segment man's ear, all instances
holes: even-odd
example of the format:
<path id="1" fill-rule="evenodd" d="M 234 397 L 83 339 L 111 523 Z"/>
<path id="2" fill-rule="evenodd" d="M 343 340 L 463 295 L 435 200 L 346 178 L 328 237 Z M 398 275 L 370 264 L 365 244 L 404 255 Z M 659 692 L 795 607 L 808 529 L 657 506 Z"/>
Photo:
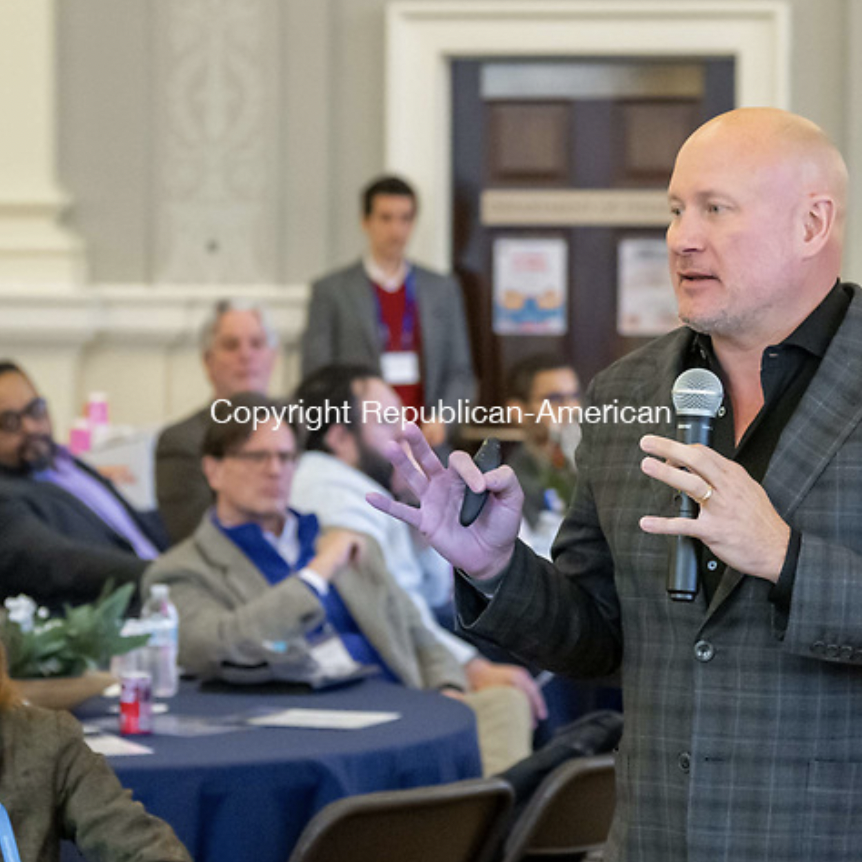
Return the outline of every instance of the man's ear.
<path id="1" fill-rule="evenodd" d="M 358 448 L 356 439 L 353 433 L 343 424 L 333 424 L 324 435 L 324 442 L 329 451 L 338 459 L 352 466 L 358 464 Z"/>
<path id="2" fill-rule="evenodd" d="M 833 232 L 836 215 L 836 203 L 832 198 L 826 195 L 814 196 L 810 201 L 805 213 L 804 230 L 805 257 L 811 257 L 817 254 L 829 240 Z"/>
<path id="3" fill-rule="evenodd" d="M 208 455 L 204 455 L 201 463 L 203 472 L 210 487 L 213 492 L 217 493 L 221 484 L 220 480 L 223 464 L 221 460 Z"/>

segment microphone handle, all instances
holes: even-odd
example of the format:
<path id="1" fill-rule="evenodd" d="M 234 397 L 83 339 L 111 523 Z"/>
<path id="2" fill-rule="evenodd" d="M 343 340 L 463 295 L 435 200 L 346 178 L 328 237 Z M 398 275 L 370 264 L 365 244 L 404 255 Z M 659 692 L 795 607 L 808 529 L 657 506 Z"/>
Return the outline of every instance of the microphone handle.
<path id="1" fill-rule="evenodd" d="M 673 544 L 666 588 L 670 598 L 675 601 L 693 601 L 699 589 L 697 549 L 697 540 L 687 536 L 676 536 Z M 689 445 L 698 443 L 708 447 L 711 443 L 713 424 L 712 417 L 696 416 L 678 416 L 677 429 L 677 440 Z M 678 516 L 693 519 L 697 517 L 699 508 L 695 501 L 685 493 L 679 493 Z"/>

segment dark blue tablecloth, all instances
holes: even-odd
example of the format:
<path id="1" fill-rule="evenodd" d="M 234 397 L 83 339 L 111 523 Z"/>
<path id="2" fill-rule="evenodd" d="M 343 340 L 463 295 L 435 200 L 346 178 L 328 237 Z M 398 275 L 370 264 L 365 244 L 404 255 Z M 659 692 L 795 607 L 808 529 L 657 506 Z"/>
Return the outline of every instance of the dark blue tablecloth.
<path id="1" fill-rule="evenodd" d="M 275 728 L 251 728 L 218 735 L 189 738 L 158 735 L 158 721 L 154 736 L 134 738 L 156 750 L 152 755 L 109 758 L 120 779 L 151 812 L 170 822 L 197 862 L 285 862 L 305 825 L 316 812 L 333 800 L 352 794 L 443 783 L 480 775 L 480 762 L 473 715 L 465 705 L 436 693 L 415 691 L 372 679 L 339 690 L 300 694 L 270 689 L 253 693 L 245 689 L 205 691 L 185 682 L 179 695 L 169 702 L 171 713 L 219 718 L 263 707 L 399 711 L 401 720 L 360 730 L 345 731 Z M 99 700 L 78 714 L 86 720 L 107 706 Z"/>

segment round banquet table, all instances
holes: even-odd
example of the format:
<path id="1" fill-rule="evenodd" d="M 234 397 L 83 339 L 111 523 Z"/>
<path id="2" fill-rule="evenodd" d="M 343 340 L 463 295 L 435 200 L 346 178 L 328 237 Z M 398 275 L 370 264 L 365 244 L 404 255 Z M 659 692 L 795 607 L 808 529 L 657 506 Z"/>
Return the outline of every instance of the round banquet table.
<path id="1" fill-rule="evenodd" d="M 339 730 L 251 727 L 219 734 L 189 737 L 158 735 L 158 715 L 153 736 L 129 737 L 155 750 L 153 754 L 109 757 L 120 780 L 148 810 L 170 822 L 196 862 L 285 862 L 304 827 L 315 813 L 332 801 L 353 794 L 444 783 L 481 775 L 481 766 L 473 714 L 464 704 L 433 692 L 416 691 L 378 680 L 366 680 L 347 687 L 327 691 L 296 693 L 283 687 L 201 689 L 194 683 L 184 682 L 178 695 L 169 701 L 170 714 L 214 718 L 242 715 L 261 708 L 298 708 L 391 711 L 401 714 L 400 719 L 359 730 Z M 106 712 L 109 700 L 96 699 L 77 712 L 84 722 Z M 64 848 L 63 860 L 80 858 L 71 846 Z"/>

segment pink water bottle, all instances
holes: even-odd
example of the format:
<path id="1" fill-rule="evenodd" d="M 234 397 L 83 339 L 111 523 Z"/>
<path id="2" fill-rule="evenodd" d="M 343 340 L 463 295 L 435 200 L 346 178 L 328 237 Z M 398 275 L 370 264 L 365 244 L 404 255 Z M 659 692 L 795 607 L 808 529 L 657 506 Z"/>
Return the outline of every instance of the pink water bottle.
<path id="1" fill-rule="evenodd" d="M 69 442 L 69 451 L 75 456 L 90 451 L 92 441 L 90 424 L 87 419 L 76 419 L 70 431 Z"/>

